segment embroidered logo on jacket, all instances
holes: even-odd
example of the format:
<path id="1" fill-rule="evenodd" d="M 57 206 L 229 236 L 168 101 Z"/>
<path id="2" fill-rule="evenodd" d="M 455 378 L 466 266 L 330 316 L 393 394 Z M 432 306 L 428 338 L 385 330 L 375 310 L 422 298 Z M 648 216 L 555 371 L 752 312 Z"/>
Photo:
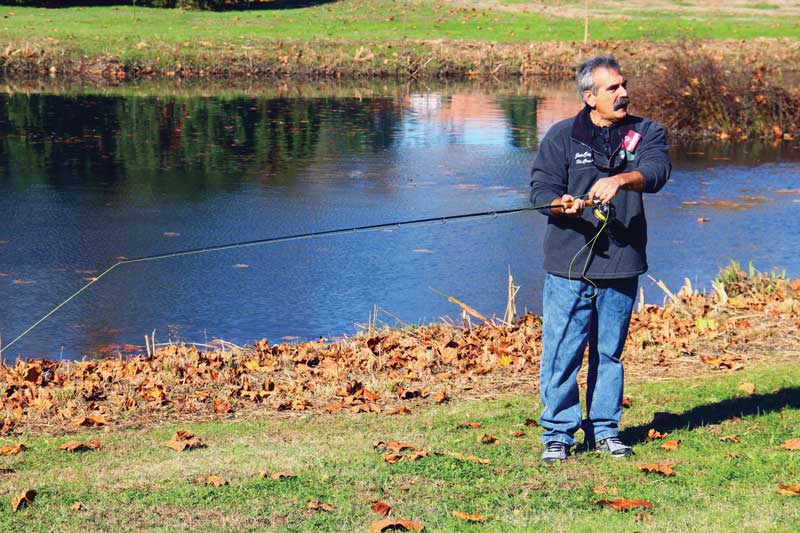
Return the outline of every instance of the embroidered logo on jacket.
<path id="1" fill-rule="evenodd" d="M 574 158 L 576 164 L 586 164 L 592 162 L 592 156 L 591 152 L 587 151 L 582 153 L 579 152 L 575 154 Z"/>

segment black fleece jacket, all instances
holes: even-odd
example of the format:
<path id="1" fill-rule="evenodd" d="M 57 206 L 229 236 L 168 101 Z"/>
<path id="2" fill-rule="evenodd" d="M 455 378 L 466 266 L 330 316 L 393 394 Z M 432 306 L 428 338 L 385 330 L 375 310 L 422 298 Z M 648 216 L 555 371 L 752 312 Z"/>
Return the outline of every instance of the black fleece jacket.
<path id="1" fill-rule="evenodd" d="M 530 201 L 536 206 L 547 204 L 566 193 L 576 197 L 586 194 L 597 180 L 614 175 L 637 170 L 644 175 L 644 193 L 654 193 L 660 190 L 669 179 L 671 166 L 663 127 L 654 121 L 630 115 L 609 128 L 611 151 L 607 152 L 598 128 L 591 123 L 588 105 L 575 117 L 559 122 L 550 129 L 542 141 L 532 171 Z M 642 193 L 620 189 L 612 200 L 616 215 L 596 243 L 585 276 L 591 279 L 613 279 L 634 277 L 647 271 L 646 250 L 647 230 Z M 586 209 L 581 217 L 551 216 L 549 208 L 540 211 L 549 217 L 544 244 L 544 267 L 546 271 L 556 275 L 577 279 L 581 277 L 588 250 L 584 249 L 576 258 L 576 253 L 596 234 L 601 223 L 593 215 L 591 209 Z M 632 153 L 622 149 L 622 140 L 631 129 L 643 136 Z M 574 257 L 574 262 L 570 271 L 570 263 Z"/>

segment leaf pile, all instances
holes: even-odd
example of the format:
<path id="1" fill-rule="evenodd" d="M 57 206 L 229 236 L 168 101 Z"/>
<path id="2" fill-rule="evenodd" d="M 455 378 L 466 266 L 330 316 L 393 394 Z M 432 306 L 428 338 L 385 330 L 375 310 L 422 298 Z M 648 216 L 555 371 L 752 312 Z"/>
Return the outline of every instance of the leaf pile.
<path id="1" fill-rule="evenodd" d="M 465 391 L 479 392 L 481 386 L 510 386 L 523 381 L 531 383 L 537 373 L 541 350 L 541 320 L 530 313 L 511 326 L 492 322 L 461 328 L 448 324 L 435 324 L 408 330 L 388 329 L 361 334 L 339 342 L 319 341 L 271 344 L 265 338 L 244 349 L 199 349 L 195 346 L 170 344 L 146 355 L 79 361 L 19 360 L 13 365 L 0 367 L 0 390 L 5 418 L 0 434 L 6 435 L 23 430 L 47 431 L 112 425 L 118 427 L 164 418 L 185 419 L 224 416 L 246 410 L 302 411 L 310 409 L 359 413 L 406 413 L 408 402 L 439 402 Z M 800 339 L 800 304 L 797 291 L 800 283 L 773 279 L 750 284 L 762 290 L 717 291 L 710 296 L 683 289 L 666 306 L 643 306 L 633 315 L 625 355 L 626 373 L 662 371 L 670 375 L 739 368 L 769 347 L 770 353 L 793 350 Z M 179 438 L 173 440 L 175 449 L 186 447 Z M 749 282 L 737 278 L 738 286 Z"/>

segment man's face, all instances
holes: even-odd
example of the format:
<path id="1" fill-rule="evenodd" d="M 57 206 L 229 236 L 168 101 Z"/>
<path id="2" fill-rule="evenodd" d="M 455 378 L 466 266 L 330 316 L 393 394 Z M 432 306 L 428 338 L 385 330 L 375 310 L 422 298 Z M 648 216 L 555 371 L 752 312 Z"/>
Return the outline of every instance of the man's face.
<path id="1" fill-rule="evenodd" d="M 627 82 L 619 72 L 602 67 L 598 67 L 593 72 L 596 90 L 596 94 L 589 91 L 584 92 L 585 101 L 603 120 L 614 123 L 623 119 L 627 114 L 627 102 L 628 94 L 626 88 Z"/>

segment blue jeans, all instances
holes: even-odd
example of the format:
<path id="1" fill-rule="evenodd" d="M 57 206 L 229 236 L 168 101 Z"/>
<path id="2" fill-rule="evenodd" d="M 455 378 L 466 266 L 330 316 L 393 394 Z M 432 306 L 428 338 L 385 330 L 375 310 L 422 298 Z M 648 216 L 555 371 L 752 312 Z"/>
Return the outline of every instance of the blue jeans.
<path id="1" fill-rule="evenodd" d="M 596 442 L 618 435 L 618 425 L 622 414 L 623 368 L 620 358 L 626 338 L 638 286 L 638 277 L 610 280 L 597 280 L 598 290 L 583 280 L 572 280 L 548 273 L 544 288 L 542 355 L 540 374 L 540 389 L 544 410 L 540 418 L 540 424 L 545 430 L 542 442 L 559 441 L 571 445 L 575 444 L 574 434 L 582 425 L 588 442 Z M 589 348 L 586 400 L 587 416 L 583 423 L 577 379 L 587 343 Z M 588 298 L 597 292 L 596 298 Z"/>

